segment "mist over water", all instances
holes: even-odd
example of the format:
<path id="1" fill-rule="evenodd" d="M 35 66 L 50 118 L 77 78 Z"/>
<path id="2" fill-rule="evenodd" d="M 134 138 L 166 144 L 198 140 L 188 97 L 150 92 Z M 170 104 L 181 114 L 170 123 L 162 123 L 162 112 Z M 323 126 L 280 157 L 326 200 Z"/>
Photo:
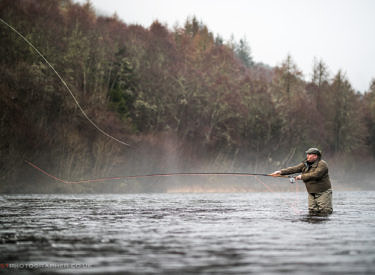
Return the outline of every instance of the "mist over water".
<path id="1" fill-rule="evenodd" d="M 82 268 L 48 268 L 11 269 L 15 273 L 52 274 L 118 273 L 124 274 L 273 274 L 285 272 L 289 274 L 313 273 L 338 274 L 373 274 L 375 270 L 375 230 L 373 226 L 375 219 L 373 199 L 375 192 L 334 192 L 334 213 L 327 217 L 312 217 L 307 215 L 307 200 L 305 192 L 246 193 L 144 194 L 110 195 L 1 195 L 0 200 L 1 210 L 0 219 L 0 262 L 6 264 L 82 264 Z"/>

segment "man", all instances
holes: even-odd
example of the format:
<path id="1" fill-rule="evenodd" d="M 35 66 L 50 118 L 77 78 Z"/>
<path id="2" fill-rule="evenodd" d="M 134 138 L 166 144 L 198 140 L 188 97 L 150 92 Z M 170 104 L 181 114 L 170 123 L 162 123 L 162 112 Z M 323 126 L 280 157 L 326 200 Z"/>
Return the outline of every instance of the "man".
<path id="1" fill-rule="evenodd" d="M 319 149 L 315 148 L 311 148 L 306 151 L 307 157 L 301 164 L 274 172 L 270 175 L 276 176 L 281 175 L 286 175 L 303 172 L 294 179 L 298 180 L 303 180 L 305 184 L 308 194 L 308 206 L 310 214 L 330 214 L 333 212 L 332 203 L 332 192 L 331 185 L 328 173 L 328 166 L 326 162 L 321 159 L 321 153 Z"/>

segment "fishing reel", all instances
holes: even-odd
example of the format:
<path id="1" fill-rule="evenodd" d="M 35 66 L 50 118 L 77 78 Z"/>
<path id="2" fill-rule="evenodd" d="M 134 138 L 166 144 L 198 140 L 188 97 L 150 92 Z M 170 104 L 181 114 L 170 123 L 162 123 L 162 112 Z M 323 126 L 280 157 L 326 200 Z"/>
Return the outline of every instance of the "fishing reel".
<path id="1" fill-rule="evenodd" d="M 294 177 L 290 177 L 289 180 L 291 184 L 297 183 L 296 182 L 296 181 Z"/>

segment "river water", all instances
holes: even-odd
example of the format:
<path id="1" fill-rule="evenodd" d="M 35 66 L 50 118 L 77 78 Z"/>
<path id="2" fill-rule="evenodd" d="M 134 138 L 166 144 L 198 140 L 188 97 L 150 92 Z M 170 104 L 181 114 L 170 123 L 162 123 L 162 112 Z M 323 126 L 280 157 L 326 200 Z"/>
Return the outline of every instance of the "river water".
<path id="1" fill-rule="evenodd" d="M 19 274 L 219 274 L 375 274 L 375 191 L 363 192 L 334 192 L 334 213 L 327 217 L 312 217 L 307 214 L 307 193 L 236 193 L 92 195 L 0 195 L 0 272 Z"/>

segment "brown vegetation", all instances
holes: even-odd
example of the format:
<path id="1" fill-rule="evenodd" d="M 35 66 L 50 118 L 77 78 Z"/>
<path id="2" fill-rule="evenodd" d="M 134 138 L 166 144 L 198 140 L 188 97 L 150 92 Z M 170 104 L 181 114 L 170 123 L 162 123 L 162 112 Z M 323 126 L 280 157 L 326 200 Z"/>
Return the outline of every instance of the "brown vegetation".
<path id="1" fill-rule="evenodd" d="M 0 23 L 0 52 L 0 150 L 0 192 L 124 192 L 165 191 L 165 181 L 156 186 L 125 183 L 64 186 L 43 177 L 24 163 L 25 159 L 31 160 L 57 176 L 68 179 L 92 178 L 113 175 L 124 175 L 176 170 L 211 169 L 264 172 L 294 163 L 303 158 L 305 149 L 314 146 L 321 148 L 339 175 L 347 166 L 369 174 L 375 153 L 375 80 L 365 94 L 356 93 L 341 70 L 331 77 L 324 61 L 315 61 L 311 80 L 305 80 L 290 55 L 279 66 L 272 68 L 253 62 L 246 41 L 241 40 L 239 44 L 226 44 L 194 18 L 187 20 L 184 26 L 171 30 L 156 21 L 149 28 L 125 24 L 116 17 L 97 17 L 89 3 L 81 6 L 68 0 L 2 0 L 0 4 L 0 17 L 21 32 L 36 46 L 63 77 L 87 113 L 99 126 L 112 135 L 131 144 L 128 148 L 102 135 L 84 118 L 60 81 L 38 55 L 16 34 Z"/>

